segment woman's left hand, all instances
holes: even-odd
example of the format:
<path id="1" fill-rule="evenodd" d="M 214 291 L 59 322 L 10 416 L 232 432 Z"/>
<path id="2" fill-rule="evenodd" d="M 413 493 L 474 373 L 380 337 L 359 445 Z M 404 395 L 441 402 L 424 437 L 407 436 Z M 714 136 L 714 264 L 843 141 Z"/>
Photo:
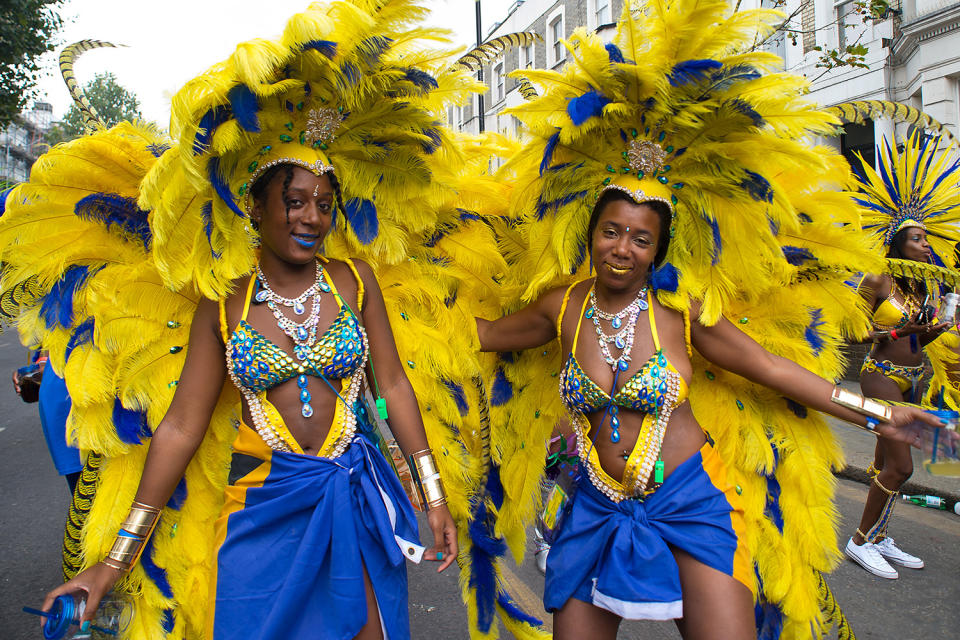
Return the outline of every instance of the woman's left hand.
<path id="1" fill-rule="evenodd" d="M 434 545 L 426 550 L 424 557 L 428 560 L 443 563 L 438 567 L 438 572 L 443 571 L 455 561 L 458 554 L 457 533 L 455 523 L 446 504 L 428 509 L 427 519 L 433 534 Z"/>
<path id="2" fill-rule="evenodd" d="M 876 434 L 889 439 L 904 442 L 919 448 L 922 442 L 922 436 L 924 429 L 944 426 L 937 417 L 916 407 L 906 406 L 892 406 L 892 415 L 889 421 L 879 423 L 876 427 Z"/>

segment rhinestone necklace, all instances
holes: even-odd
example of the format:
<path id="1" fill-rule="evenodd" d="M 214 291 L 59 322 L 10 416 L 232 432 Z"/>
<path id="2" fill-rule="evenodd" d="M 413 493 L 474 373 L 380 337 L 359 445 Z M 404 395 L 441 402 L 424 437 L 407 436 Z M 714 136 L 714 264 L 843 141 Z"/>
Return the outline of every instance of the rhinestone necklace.
<path id="1" fill-rule="evenodd" d="M 298 360 L 303 361 L 312 359 L 312 347 L 315 343 L 319 321 L 319 315 L 321 292 L 330 292 L 330 287 L 323 278 L 323 269 L 319 262 L 316 265 L 316 275 L 314 283 L 297 298 L 292 299 L 281 296 L 271 289 L 259 265 L 256 268 L 256 275 L 262 287 L 255 297 L 258 302 L 265 302 L 277 321 L 278 327 L 294 341 L 294 353 Z M 308 377 L 302 373 L 297 376 L 297 385 L 300 390 L 301 414 L 304 418 L 310 418 L 314 412 L 311 403 L 312 397 L 308 389 Z M 304 304 L 311 296 L 310 314 L 301 322 L 297 322 L 287 317 L 278 304 L 288 308 L 292 308 L 297 315 L 302 315 L 306 310 Z"/>
<path id="2" fill-rule="evenodd" d="M 593 323 L 596 331 L 601 353 L 605 361 L 616 371 L 626 371 L 629 365 L 635 334 L 636 325 L 640 312 L 648 309 L 646 285 L 638 293 L 636 298 L 622 310 L 616 313 L 605 312 L 598 306 L 594 290 L 590 290 L 590 306 L 585 314 Z M 606 334 L 600 324 L 601 319 L 609 321 L 613 329 L 618 330 L 613 334 Z M 616 359 L 609 350 L 611 342 L 621 353 Z"/>

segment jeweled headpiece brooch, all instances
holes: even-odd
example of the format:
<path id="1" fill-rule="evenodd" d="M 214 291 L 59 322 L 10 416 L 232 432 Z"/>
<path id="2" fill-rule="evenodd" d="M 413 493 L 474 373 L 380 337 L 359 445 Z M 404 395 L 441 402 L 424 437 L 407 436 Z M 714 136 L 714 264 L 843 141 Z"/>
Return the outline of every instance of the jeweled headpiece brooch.
<path id="1" fill-rule="evenodd" d="M 862 226 L 876 238 L 878 246 L 889 247 L 898 232 L 911 226 L 926 229 L 935 264 L 954 264 L 954 248 L 960 237 L 960 191 L 956 186 L 960 171 L 960 160 L 951 161 L 941 136 L 928 136 L 919 127 L 906 139 L 902 152 L 885 140 L 883 148 L 876 151 L 880 166 L 876 170 L 865 162 L 855 163 L 853 168 L 858 181 L 855 199 L 862 207 Z"/>

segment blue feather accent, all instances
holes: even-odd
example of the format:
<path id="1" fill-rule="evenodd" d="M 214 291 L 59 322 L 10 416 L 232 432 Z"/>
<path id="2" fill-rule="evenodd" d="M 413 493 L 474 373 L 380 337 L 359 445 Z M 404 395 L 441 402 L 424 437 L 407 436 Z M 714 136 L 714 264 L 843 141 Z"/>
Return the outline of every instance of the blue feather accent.
<path id="1" fill-rule="evenodd" d="M 361 73 L 357 66 L 350 62 L 347 62 L 340 67 L 340 77 L 338 77 L 337 82 L 339 90 L 345 91 L 356 85 L 359 80 Z"/>
<path id="2" fill-rule="evenodd" d="M 713 245 L 711 252 L 711 264 L 716 265 L 719 261 L 720 256 L 722 252 L 722 239 L 719 227 L 718 221 L 705 213 L 701 214 L 702 219 L 708 223 L 711 228 L 712 233 Z"/>
<path id="3" fill-rule="evenodd" d="M 95 323 L 93 317 L 88 317 L 74 329 L 68 342 L 65 352 L 65 360 L 69 360 L 73 350 L 82 345 L 92 343 Z"/>
<path id="4" fill-rule="evenodd" d="M 108 230 L 114 225 L 118 226 L 126 233 L 136 237 L 142 242 L 145 249 L 149 248 L 152 237 L 152 233 L 148 221 L 149 212 L 138 208 L 136 198 L 126 197 L 111 193 L 93 193 L 83 198 L 76 203 L 74 209 L 75 215 L 83 220 L 103 223 Z"/>
<path id="5" fill-rule="evenodd" d="M 701 97 L 705 98 L 715 91 L 724 91 L 729 89 L 735 84 L 754 80 L 762 76 L 757 69 L 751 65 L 745 64 L 739 64 L 732 66 L 723 68 L 711 76 L 711 85 L 705 89 Z"/>
<path id="6" fill-rule="evenodd" d="M 542 220 L 549 211 L 555 213 L 561 208 L 575 201 L 586 197 L 587 191 L 579 191 L 570 193 L 553 201 L 543 202 L 538 195 L 536 207 L 537 220 Z"/>
<path id="7" fill-rule="evenodd" d="M 388 49 L 393 42 L 393 39 L 383 36 L 372 36 L 362 41 L 356 48 L 361 54 L 369 66 L 374 66 Z"/>
<path id="8" fill-rule="evenodd" d="M 163 610 L 163 615 L 161 623 L 164 633 L 168 634 L 172 632 L 174 628 L 175 624 L 174 610 L 172 608 L 168 608 Z"/>
<path id="9" fill-rule="evenodd" d="M 768 181 L 762 176 L 749 170 L 745 170 L 746 176 L 739 186 L 747 191 L 752 198 L 757 201 L 761 201 L 769 203 L 773 201 L 773 192 Z"/>
<path id="10" fill-rule="evenodd" d="M 805 331 L 805 338 L 812 350 L 815 356 L 819 355 L 825 344 L 824 336 L 820 333 L 820 329 L 825 323 L 822 314 L 822 309 L 818 308 L 809 309 L 811 321 Z"/>
<path id="11" fill-rule="evenodd" d="M 421 146 L 425 153 L 430 154 L 434 153 L 440 146 L 442 139 L 439 130 L 436 128 L 427 128 L 429 129 L 424 129 L 422 133 L 429 138 L 429 141 L 421 143 Z"/>
<path id="12" fill-rule="evenodd" d="M 207 111 L 201 118 L 199 124 L 199 128 L 196 134 L 193 147 L 194 155 L 199 155 L 205 152 L 209 146 L 214 130 L 229 119 L 229 109 L 223 106 L 219 106 Z"/>
<path id="13" fill-rule="evenodd" d="M 651 269 L 649 280 L 651 288 L 655 291 L 675 292 L 679 284 L 679 270 L 669 262 L 665 262 L 659 267 Z"/>
<path id="14" fill-rule="evenodd" d="M 547 141 L 544 148 L 543 157 L 540 165 L 539 172 L 541 176 L 549 167 L 555 149 L 559 141 L 559 127 L 557 130 Z"/>
<path id="15" fill-rule="evenodd" d="M 785 398 L 788 408 L 799 418 L 804 419 L 807 417 L 808 413 L 807 407 L 789 398 Z"/>
<path id="16" fill-rule="evenodd" d="M 716 71 L 722 67 L 722 63 L 712 59 L 695 59 L 682 62 L 676 64 L 668 78 L 671 86 L 678 86 L 703 80 L 712 72 Z"/>
<path id="17" fill-rule="evenodd" d="M 503 556 L 506 550 L 506 544 L 502 538 L 494 536 L 492 519 L 487 509 L 487 502 L 484 496 L 478 495 L 472 499 L 470 520 L 468 526 L 469 535 L 473 544 L 470 553 L 471 574 L 468 585 L 474 589 L 477 612 L 477 626 L 484 633 L 488 631 L 492 623 L 494 614 L 495 597 L 497 590 L 494 558 Z M 498 468 L 493 464 L 486 484 L 488 495 L 492 491 L 500 495 L 502 505 L 502 486 L 498 490 L 495 485 L 499 484 Z"/>
<path id="18" fill-rule="evenodd" d="M 768 601 L 762 597 L 762 592 L 759 586 L 761 582 L 758 574 L 758 601 L 755 605 L 755 617 L 757 633 L 757 640 L 780 640 L 783 626 L 783 613 L 777 605 Z"/>
<path id="19" fill-rule="evenodd" d="M 473 211 L 466 210 L 461 208 L 456 208 L 459 213 L 459 219 L 464 222 L 469 221 L 476 221 L 481 220 L 481 216 L 477 213 Z"/>
<path id="20" fill-rule="evenodd" d="M 123 406 L 119 398 L 115 398 L 112 414 L 112 421 L 118 436 L 121 441 L 130 444 L 141 444 L 142 438 L 152 436 L 152 433 L 147 423 L 146 414 L 141 411 L 128 409 Z"/>
<path id="21" fill-rule="evenodd" d="M 168 580 L 166 570 L 158 566 L 153 559 L 153 543 L 157 536 L 152 536 L 145 545 L 143 552 L 140 558 L 140 564 L 147 576 L 157 587 L 163 596 L 169 598 L 173 598 L 173 593 Z"/>
<path id="22" fill-rule="evenodd" d="M 41 299 L 40 315 L 47 327 L 52 330 L 58 326 L 68 330 L 74 322 L 74 296 L 86 283 L 88 277 L 96 273 L 99 268 L 90 273 L 88 266 L 73 265 L 66 270 L 61 277 Z"/>
<path id="23" fill-rule="evenodd" d="M 587 247 L 585 241 L 579 241 L 578 244 L 577 254 L 574 259 L 569 270 L 570 275 L 574 275 L 581 267 L 587 255 Z"/>
<path id="24" fill-rule="evenodd" d="M 347 220 L 360 242 L 364 244 L 369 244 L 377 237 L 379 230 L 379 225 L 376 206 L 371 200 L 354 198 L 347 201 L 344 206 Z"/>
<path id="25" fill-rule="evenodd" d="M 450 380 L 445 379 L 443 381 L 455 403 L 461 416 L 466 416 L 469 412 L 469 406 L 467 402 L 465 393 L 462 386 Z"/>
<path id="26" fill-rule="evenodd" d="M 146 149 L 156 158 L 158 158 L 171 148 L 169 145 L 162 143 L 153 143 L 146 146 Z"/>
<path id="27" fill-rule="evenodd" d="M 527 614 L 517 605 L 506 591 L 500 590 L 497 597 L 497 603 L 506 614 L 511 618 L 518 621 L 523 622 L 535 627 L 539 627 L 543 624 L 541 620 Z"/>
<path id="28" fill-rule="evenodd" d="M 765 119 L 746 101 L 738 98 L 727 102 L 737 111 L 747 116 L 751 119 L 754 126 L 761 127 L 765 124 Z"/>
<path id="29" fill-rule="evenodd" d="M 5 208 L 7 199 L 14 187 L 10 187 L 1 191 L 0 192 L 0 217 L 2 217 L 5 212 Z"/>
<path id="30" fill-rule="evenodd" d="M 304 51 L 309 50 L 314 50 L 331 59 L 335 57 L 337 49 L 337 42 L 326 40 L 312 40 L 303 44 L 300 48 Z"/>
<path id="31" fill-rule="evenodd" d="M 590 90 L 580 96 L 568 99 L 567 112 L 571 119 L 574 125 L 579 126 L 583 124 L 592 117 L 600 116 L 604 107 L 612 101 L 596 90 Z"/>
<path id="32" fill-rule="evenodd" d="M 258 100 L 256 96 L 249 87 L 243 84 L 239 84 L 229 90 L 228 96 L 234 116 L 236 120 L 245 131 L 256 133 L 261 131 L 257 115 L 259 108 Z"/>
<path id="33" fill-rule="evenodd" d="M 616 45 L 612 43 L 605 44 L 605 48 L 608 54 L 609 61 L 612 63 L 624 63 L 625 59 L 622 52 Z"/>
<path id="34" fill-rule="evenodd" d="M 767 216 L 768 224 L 771 234 L 775 236 L 779 235 L 780 228 L 780 224 L 776 221 L 768 214 Z"/>
<path id="35" fill-rule="evenodd" d="M 806 262 L 816 260 L 815 257 L 810 250 L 805 248 L 792 246 L 783 246 L 782 251 L 788 263 L 794 266 L 800 266 Z"/>
<path id="36" fill-rule="evenodd" d="M 516 354 L 513 352 L 499 352 L 498 355 L 499 359 L 511 364 L 516 361 Z"/>
<path id="37" fill-rule="evenodd" d="M 491 406 L 498 407 L 508 402 L 513 396 L 513 389 L 509 380 L 508 380 L 502 367 L 498 367 L 496 371 L 495 377 L 491 388 L 490 401 Z"/>
<path id="38" fill-rule="evenodd" d="M 504 498 L 504 491 L 500 476 L 500 468 L 497 464 L 492 464 L 485 485 L 488 495 L 496 508 L 499 509 L 502 507 Z"/>
<path id="39" fill-rule="evenodd" d="M 174 491 L 167 503 L 165 506 L 175 510 L 180 510 L 187 498 L 187 487 L 185 478 L 181 478 Z"/>
<path id="40" fill-rule="evenodd" d="M 219 259 L 221 257 L 221 253 L 214 250 L 212 244 L 212 201 L 208 200 L 201 206 L 201 215 L 207 240 L 210 247 L 211 254 L 215 259 Z"/>
<path id="41" fill-rule="evenodd" d="M 432 75 L 419 69 L 413 68 L 409 68 L 405 70 L 405 79 L 415 85 L 420 91 L 425 93 L 438 88 L 438 82 Z"/>
<path id="42" fill-rule="evenodd" d="M 775 476 L 775 470 L 779 463 L 779 451 L 776 446 L 771 445 L 774 458 L 774 466 L 769 472 L 765 474 L 767 484 L 765 514 L 777 527 L 779 532 L 783 533 L 784 522 L 781 508 L 779 504 L 779 500 L 781 489 L 778 481 Z"/>
<path id="43" fill-rule="evenodd" d="M 451 308 L 455 303 L 457 299 L 458 295 L 455 290 L 453 293 L 444 299 L 444 303 L 447 308 Z"/>
<path id="44" fill-rule="evenodd" d="M 210 183 L 222 201 L 237 215 L 242 218 L 247 215 L 240 209 L 235 201 L 228 185 L 222 176 L 219 169 L 219 157 L 211 157 L 208 163 L 208 171 Z"/>

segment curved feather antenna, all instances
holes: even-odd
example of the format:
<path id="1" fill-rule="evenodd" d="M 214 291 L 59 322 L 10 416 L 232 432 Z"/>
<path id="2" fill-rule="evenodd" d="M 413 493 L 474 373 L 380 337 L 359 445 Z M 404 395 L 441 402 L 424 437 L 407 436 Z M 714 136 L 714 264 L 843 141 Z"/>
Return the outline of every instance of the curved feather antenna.
<path id="1" fill-rule="evenodd" d="M 856 637 L 849 623 L 829 586 L 826 582 L 821 572 L 817 572 L 819 601 L 820 607 L 826 621 L 836 627 L 838 640 L 856 640 Z"/>
<path id="2" fill-rule="evenodd" d="M 536 89 L 529 80 L 521 77 L 517 87 L 522 97 L 527 100 L 532 100 L 539 96 Z"/>
<path id="3" fill-rule="evenodd" d="M 537 32 L 515 32 L 498 37 L 483 43 L 459 58 L 451 68 L 456 69 L 464 69 L 474 72 L 479 71 L 484 64 L 490 63 L 511 47 L 526 46 L 543 38 Z"/>
<path id="4" fill-rule="evenodd" d="M 75 60 L 85 52 L 96 48 L 125 46 L 117 45 L 108 42 L 88 39 L 69 45 L 62 50 L 59 59 L 60 70 L 71 96 L 81 111 L 87 133 L 91 133 L 106 126 L 93 106 L 86 97 L 75 78 L 73 67 Z"/>
<path id="5" fill-rule="evenodd" d="M 62 568 L 64 579 L 69 580 L 78 574 L 83 569 L 83 552 L 81 539 L 82 531 L 93 502 L 98 484 L 99 470 L 104 457 L 92 450 L 87 456 L 71 501 L 65 527 L 62 551 Z"/>
<path id="6" fill-rule="evenodd" d="M 897 122 L 903 122 L 919 126 L 924 129 L 931 129 L 944 136 L 954 145 L 960 148 L 960 144 L 948 128 L 928 114 L 914 107 L 900 102 L 876 100 L 845 102 L 825 109 L 826 112 L 834 114 L 844 122 L 858 124 L 879 118 L 889 118 Z"/>

